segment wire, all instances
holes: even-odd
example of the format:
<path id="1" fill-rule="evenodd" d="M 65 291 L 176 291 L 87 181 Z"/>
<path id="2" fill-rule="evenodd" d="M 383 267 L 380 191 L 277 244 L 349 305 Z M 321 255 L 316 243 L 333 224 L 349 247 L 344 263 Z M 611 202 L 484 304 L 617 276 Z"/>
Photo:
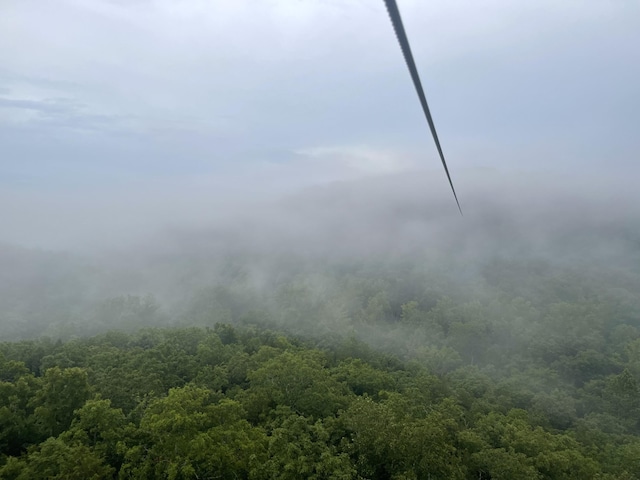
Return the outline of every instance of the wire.
<path id="1" fill-rule="evenodd" d="M 396 0 L 385 0 L 386 7 L 392 23 L 405 60 L 411 76 L 431 132 L 443 166 L 445 171 L 457 205 L 462 216 L 462 211 L 458 199 L 444 156 L 431 114 L 423 89 L 407 37 L 404 28 Z"/>

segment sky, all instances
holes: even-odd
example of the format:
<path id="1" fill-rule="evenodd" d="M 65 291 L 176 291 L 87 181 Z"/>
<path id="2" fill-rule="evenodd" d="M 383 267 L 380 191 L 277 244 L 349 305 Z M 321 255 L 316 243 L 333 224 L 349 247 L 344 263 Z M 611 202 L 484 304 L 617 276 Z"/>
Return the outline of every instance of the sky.
<path id="1" fill-rule="evenodd" d="M 7 0 L 0 3 L 0 221 L 4 226 L 0 241 L 30 244 L 67 245 L 73 235 L 70 224 L 95 224 L 94 236 L 104 236 L 117 227 L 106 219 L 121 218 L 120 229 L 130 229 L 161 213 L 168 218 L 201 218 L 203 211 L 225 210 L 231 197 L 237 202 L 272 192 L 288 192 L 311 185 L 413 171 L 429 171 L 446 181 L 382 0 Z M 559 173 L 614 171 L 624 177 L 637 170 L 640 141 L 640 0 L 542 0 L 514 2 L 510 0 L 397 0 L 454 182 L 479 168 L 516 171 L 525 176 L 532 170 Z"/>

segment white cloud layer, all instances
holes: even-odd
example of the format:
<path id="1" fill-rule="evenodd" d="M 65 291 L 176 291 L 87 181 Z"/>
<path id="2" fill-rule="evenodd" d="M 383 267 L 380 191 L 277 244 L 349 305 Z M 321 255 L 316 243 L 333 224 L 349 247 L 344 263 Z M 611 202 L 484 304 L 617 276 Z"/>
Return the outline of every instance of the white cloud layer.
<path id="1" fill-rule="evenodd" d="M 54 2 L 20 0 L 0 5 L 0 187 L 3 197 L 0 219 L 8 227 L 0 240 L 27 241 L 40 235 L 65 235 L 55 227 L 58 215 L 72 222 L 110 214 L 131 217 L 127 229 L 153 205 L 161 205 L 168 218 L 188 218 L 199 203 L 218 206 L 223 193 L 239 198 L 269 191 L 283 192 L 317 183 L 441 167 L 417 102 L 382 0 L 64 0 Z M 640 149 L 640 96 L 637 89 L 640 70 L 640 1 L 540 1 L 398 0 L 454 180 L 465 169 L 477 165 L 525 170 L 536 167 L 562 171 L 613 166 L 623 173 L 635 167 Z"/>

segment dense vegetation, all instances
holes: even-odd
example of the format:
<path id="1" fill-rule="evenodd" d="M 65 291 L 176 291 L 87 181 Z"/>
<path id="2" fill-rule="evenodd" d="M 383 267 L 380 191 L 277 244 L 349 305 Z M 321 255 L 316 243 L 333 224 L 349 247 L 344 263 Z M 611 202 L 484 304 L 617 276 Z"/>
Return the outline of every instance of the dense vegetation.
<path id="1" fill-rule="evenodd" d="M 465 221 L 424 209 L 423 184 L 401 177 L 395 189 L 380 185 L 361 190 L 350 184 L 342 193 L 332 189 L 299 199 L 281 210 L 233 219 L 233 226 L 157 240 L 130 251 L 84 257 L 5 246 L 0 248 L 0 479 L 170 478 L 321 479 L 605 479 L 640 480 L 640 216 L 578 200 L 551 198 L 553 205 L 511 215 L 481 196 Z"/>
<path id="2" fill-rule="evenodd" d="M 112 332 L 64 341 L 47 339 L 7 342 L 0 345 L 0 477 L 11 479 L 58 478 L 128 478 L 507 479 L 640 479 L 640 315 L 635 295 L 638 276 L 606 277 L 601 269 L 581 270 L 544 263 L 496 260 L 486 263 L 480 277 L 452 284 L 443 271 L 428 271 L 406 264 L 344 263 L 317 269 L 280 278 L 267 298 L 228 283 L 201 290 L 185 307 L 180 321 L 202 327 L 147 328 L 134 333 Z M 128 296 L 102 306 L 117 321 L 142 322 L 144 315 L 158 315 L 152 300 Z"/>

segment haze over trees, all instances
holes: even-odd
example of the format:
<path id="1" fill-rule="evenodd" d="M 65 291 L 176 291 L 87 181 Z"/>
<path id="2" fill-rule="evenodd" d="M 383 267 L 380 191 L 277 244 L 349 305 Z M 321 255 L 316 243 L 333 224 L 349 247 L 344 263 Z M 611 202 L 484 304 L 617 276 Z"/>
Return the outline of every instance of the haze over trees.
<path id="1" fill-rule="evenodd" d="M 571 187 L 525 203 L 512 196 L 513 209 L 499 208 L 489 192 L 469 191 L 464 220 L 443 212 L 444 207 L 422 188 L 424 179 L 401 177 L 317 188 L 285 201 L 230 215 L 230 220 L 199 231 L 168 232 L 121 251 L 76 254 L 3 246 L 1 251 L 0 304 L 0 479 L 71 478 L 425 479 L 640 479 L 640 221 L 633 204 Z"/>
<path id="2" fill-rule="evenodd" d="M 382 0 L 199 0 L 0 1 L 0 479 L 128 479 L 615 480 L 640 479 L 640 95 L 640 2 L 397 1 L 463 212 L 458 211 L 413 88 Z"/>

